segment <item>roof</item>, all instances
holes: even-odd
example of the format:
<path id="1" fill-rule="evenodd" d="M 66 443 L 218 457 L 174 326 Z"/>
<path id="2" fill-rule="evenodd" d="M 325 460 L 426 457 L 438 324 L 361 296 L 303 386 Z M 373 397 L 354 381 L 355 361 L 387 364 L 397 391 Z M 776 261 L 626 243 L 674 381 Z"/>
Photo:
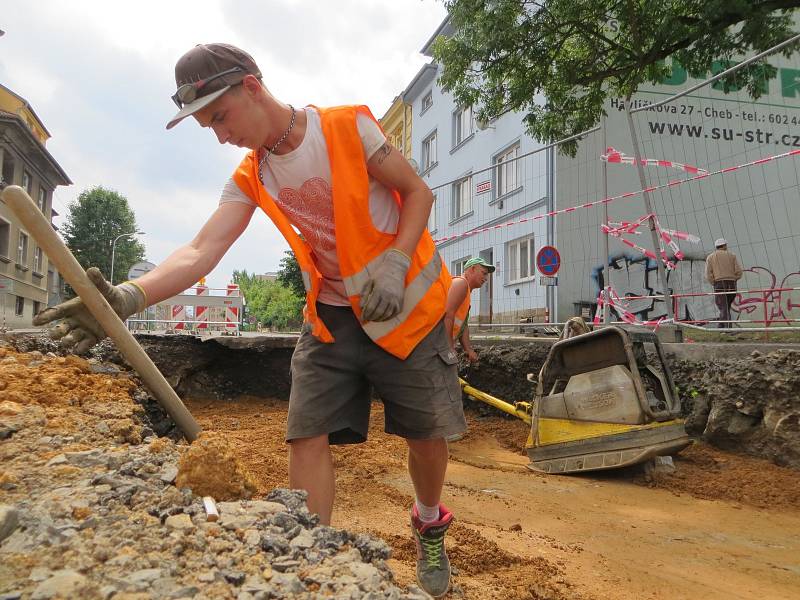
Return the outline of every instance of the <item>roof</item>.
<path id="1" fill-rule="evenodd" d="M 27 133 L 29 137 L 35 144 L 40 153 L 62 179 L 61 185 L 69 185 L 73 183 L 59 164 L 42 143 L 31 133 L 27 124 L 21 116 L 0 109 L 0 122 L 6 122 L 13 123 L 21 127 L 23 131 Z"/>
<path id="2" fill-rule="evenodd" d="M 401 94 L 401 98 L 406 102 L 411 103 L 421 92 L 436 75 L 438 68 L 436 64 L 429 62 L 424 65 L 419 71 Z"/>
<path id="3" fill-rule="evenodd" d="M 52 137 L 51 133 L 47 129 L 42 121 L 38 116 L 26 99 L 25 99 L 16 93 L 12 90 L 0 84 L 0 88 L 6 91 L 21 101 L 34 117 L 43 130 L 44 130 L 48 137 Z"/>
<path id="4" fill-rule="evenodd" d="M 432 58 L 431 47 L 436 38 L 442 35 L 449 37 L 455 31 L 451 23 L 449 13 L 420 50 L 420 52 L 425 55 Z"/>

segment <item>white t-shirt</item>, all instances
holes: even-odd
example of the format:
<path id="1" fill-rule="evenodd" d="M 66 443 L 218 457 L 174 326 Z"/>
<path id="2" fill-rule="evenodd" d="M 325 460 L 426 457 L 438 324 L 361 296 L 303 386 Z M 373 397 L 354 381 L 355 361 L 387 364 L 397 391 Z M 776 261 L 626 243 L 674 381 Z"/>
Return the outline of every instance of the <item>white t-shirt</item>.
<path id="1" fill-rule="evenodd" d="M 349 306 L 339 267 L 336 246 L 329 157 L 319 114 L 314 108 L 304 108 L 307 118 L 306 132 L 300 146 L 284 155 L 271 155 L 264 166 L 263 177 L 267 191 L 297 231 L 299 231 L 311 247 L 316 265 L 323 277 L 318 302 L 341 306 Z M 369 214 L 376 229 L 388 233 L 396 233 L 399 216 L 399 208 L 388 188 L 369 176 Z M 377 124 L 367 116 L 357 113 L 357 125 L 367 162 L 386 140 Z M 232 177 L 225 185 L 219 203 L 240 202 L 252 205 L 256 204 L 236 185 Z"/>

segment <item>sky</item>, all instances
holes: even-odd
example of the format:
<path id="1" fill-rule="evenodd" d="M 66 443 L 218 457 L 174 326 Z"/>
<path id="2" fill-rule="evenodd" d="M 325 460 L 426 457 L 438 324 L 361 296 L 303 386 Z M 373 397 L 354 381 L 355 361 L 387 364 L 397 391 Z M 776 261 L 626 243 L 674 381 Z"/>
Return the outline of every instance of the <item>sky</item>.
<path id="1" fill-rule="evenodd" d="M 113 189 L 126 197 L 136 216 L 147 260 L 157 264 L 193 237 L 218 204 L 220 191 L 243 156 L 242 149 L 220 145 L 211 131 L 202 129 L 191 118 L 167 132 L 165 126 L 177 109 L 169 98 L 174 92 L 174 64 L 182 54 L 198 43 L 227 42 L 245 49 L 255 58 L 273 95 L 296 106 L 366 103 L 379 119 L 427 60 L 419 51 L 447 14 L 441 0 L 220 0 L 111 2 L 88 0 L 3 0 L 0 18 L 0 83 L 26 99 L 52 136 L 46 146 L 74 184 L 60 187 L 54 193 L 55 224 L 62 224 L 69 204 L 83 191 L 97 185 Z M 206 280 L 211 287 L 225 287 L 235 269 L 256 273 L 275 272 L 288 245 L 263 212 L 257 211 L 249 227 Z"/>

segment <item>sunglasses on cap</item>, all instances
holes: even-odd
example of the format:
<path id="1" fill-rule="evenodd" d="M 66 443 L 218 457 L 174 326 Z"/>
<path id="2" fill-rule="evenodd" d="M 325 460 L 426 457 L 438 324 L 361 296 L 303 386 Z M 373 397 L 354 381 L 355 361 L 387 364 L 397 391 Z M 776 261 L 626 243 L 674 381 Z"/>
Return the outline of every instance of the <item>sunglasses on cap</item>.
<path id="1" fill-rule="evenodd" d="M 181 109 L 186 105 L 191 103 L 197 99 L 199 93 L 206 85 L 215 80 L 225 76 L 237 73 L 246 73 L 245 69 L 237 66 L 197 81 L 181 85 L 177 90 L 175 94 L 171 96 L 174 103 Z"/>

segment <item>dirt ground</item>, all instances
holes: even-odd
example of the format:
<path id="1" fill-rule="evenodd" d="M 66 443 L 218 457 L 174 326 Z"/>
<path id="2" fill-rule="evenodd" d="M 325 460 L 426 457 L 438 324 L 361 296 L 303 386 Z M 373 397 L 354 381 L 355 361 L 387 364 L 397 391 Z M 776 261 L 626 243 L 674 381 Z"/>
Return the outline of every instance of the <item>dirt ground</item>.
<path id="1" fill-rule="evenodd" d="M 447 541 L 454 572 L 452 598 L 489 599 L 588 599 L 791 598 L 800 587 L 800 474 L 757 459 L 722 452 L 705 445 L 692 446 L 675 459 L 676 473 L 647 479 L 638 471 L 590 476 L 546 476 L 528 471 L 522 448 L 528 431 L 522 422 L 468 412 L 469 435 L 450 446 L 452 459 L 443 500 L 457 516 Z M 382 432 L 382 407 L 375 403 L 369 442 L 335 449 L 338 490 L 333 525 L 380 535 L 393 547 L 392 567 L 400 584 L 413 583 L 414 553 L 406 517 L 413 493 L 405 470 L 405 443 Z M 224 433 L 253 474 L 260 492 L 287 485 L 287 449 L 283 442 L 286 402 L 244 397 L 233 401 L 189 401 L 187 405 L 205 429 Z"/>
<path id="2" fill-rule="evenodd" d="M 637 470 L 589 476 L 546 476 L 528 471 L 522 449 L 528 430 L 521 421 L 468 412 L 469 434 L 451 445 L 451 460 L 444 500 L 457 516 L 447 540 L 454 571 L 452 598 L 487 599 L 637 599 L 728 598 L 776 599 L 797 597 L 800 580 L 800 473 L 758 459 L 722 452 L 704 444 L 690 447 L 675 459 L 676 473 L 647 479 Z M 140 442 L 139 407 L 129 396 L 135 384 L 127 377 L 107 377 L 83 359 L 15 353 L 0 347 L 0 415 L 13 413 L 20 406 L 37 403 L 52 432 L 93 431 L 101 424 L 121 442 L 136 444 Z M 338 478 L 334 525 L 381 536 L 394 548 L 390 563 L 401 586 L 413 582 L 414 552 L 407 524 L 412 491 L 406 472 L 404 442 L 382 432 L 382 407 L 375 403 L 369 442 L 335 449 Z M 250 472 L 259 494 L 287 485 L 287 448 L 283 441 L 287 404 L 282 401 L 240 396 L 237 400 L 191 401 L 186 402 L 204 429 L 228 439 L 236 456 Z M 23 475 L 3 470 L 1 461 L 18 451 L 12 437 L 0 453 L 0 483 Z M 86 443 L 104 443 L 104 435 L 86 434 Z"/>

